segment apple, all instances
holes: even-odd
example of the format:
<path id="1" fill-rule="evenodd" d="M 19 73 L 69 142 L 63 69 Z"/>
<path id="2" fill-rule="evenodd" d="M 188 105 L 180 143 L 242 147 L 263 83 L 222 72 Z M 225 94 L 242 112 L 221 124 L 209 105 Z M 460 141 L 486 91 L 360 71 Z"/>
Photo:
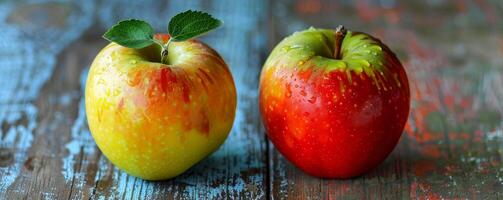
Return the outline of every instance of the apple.
<path id="1" fill-rule="evenodd" d="M 378 165 L 389 155 L 399 140 L 408 116 L 410 103 L 410 94 L 408 81 L 405 70 L 393 52 L 379 40 L 365 33 L 347 31 L 341 25 L 335 30 L 310 28 L 287 37 L 276 46 L 266 61 L 261 72 L 259 91 L 259 106 L 262 120 L 269 138 L 280 153 L 288 160 L 300 169 L 313 176 L 327 178 L 348 178 L 357 176 L 369 171 Z"/>
<path id="2" fill-rule="evenodd" d="M 107 158 L 119 168 L 134 176 L 149 180 L 159 180 L 171 178 L 180 174 L 217 149 L 225 140 L 232 126 L 236 108 L 236 91 L 232 76 L 226 64 L 216 51 L 198 40 L 190 40 L 181 42 L 171 43 L 168 49 L 168 64 L 160 63 L 161 48 L 155 44 L 139 49 L 127 48 L 112 42 L 100 52 L 92 63 L 86 84 L 85 97 L 87 117 L 90 130 L 99 148 Z M 154 38 L 165 43 L 171 38 L 168 34 L 157 34 Z"/>

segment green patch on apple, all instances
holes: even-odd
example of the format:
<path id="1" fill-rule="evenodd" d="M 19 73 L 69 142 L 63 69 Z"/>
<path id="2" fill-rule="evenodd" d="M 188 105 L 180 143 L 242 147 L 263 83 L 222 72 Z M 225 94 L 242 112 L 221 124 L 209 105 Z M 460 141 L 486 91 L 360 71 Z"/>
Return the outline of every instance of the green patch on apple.
<path id="1" fill-rule="evenodd" d="M 301 32 L 297 32 L 286 38 L 278 44 L 267 61 L 265 66 L 276 65 L 273 63 L 304 69 L 309 67 L 306 63 L 310 62 L 319 68 L 327 72 L 338 70 L 354 72 L 359 73 L 363 72 L 368 75 L 372 75 L 376 72 L 384 71 L 383 64 L 384 52 L 380 45 L 380 41 L 367 34 L 357 32 L 347 31 L 341 26 L 339 31 L 342 35 L 334 36 L 334 30 L 324 29 L 310 28 Z M 282 58 L 282 63 L 277 63 L 279 58 Z M 338 34 L 336 29 L 335 34 Z"/>

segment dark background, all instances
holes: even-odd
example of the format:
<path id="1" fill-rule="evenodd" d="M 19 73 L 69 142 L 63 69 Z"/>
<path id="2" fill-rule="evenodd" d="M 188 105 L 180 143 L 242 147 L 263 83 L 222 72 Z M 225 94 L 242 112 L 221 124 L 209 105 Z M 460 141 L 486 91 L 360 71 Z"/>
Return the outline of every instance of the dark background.
<path id="1" fill-rule="evenodd" d="M 494 199 L 503 198 L 503 102 L 503 1 L 496 0 L 356 1 L 325 1 L 315 0 L 295 1 L 233 0 L 193 1 L 64 1 L 35 0 L 31 1 L 0 1 L 0 199 L 102 199 L 155 199 L 159 198 L 208 199 L 236 198 L 255 199 L 276 198 L 348 199 L 391 198 L 402 199 L 445 198 Z M 165 182 L 148 182 L 130 176 L 115 168 L 97 149 L 88 130 L 83 103 L 83 90 L 87 71 L 94 57 L 107 43 L 101 36 L 106 29 L 122 19 L 137 18 L 148 21 L 160 32 L 166 32 L 167 20 L 177 13 L 189 9 L 204 10 L 224 21 L 224 26 L 201 38 L 221 54 L 232 70 L 239 96 L 238 111 L 233 129 L 225 144 L 215 153 L 179 177 Z M 285 36 L 308 27 L 334 28 L 341 23 L 351 30 L 367 32 L 381 39 L 398 55 L 408 74 L 412 93 L 412 103 L 410 117 L 398 147 L 384 163 L 368 174 L 350 180 L 327 180 L 310 177 L 297 169 L 284 159 L 267 140 L 258 116 L 257 97 L 258 78 L 261 66 L 272 48 Z"/>

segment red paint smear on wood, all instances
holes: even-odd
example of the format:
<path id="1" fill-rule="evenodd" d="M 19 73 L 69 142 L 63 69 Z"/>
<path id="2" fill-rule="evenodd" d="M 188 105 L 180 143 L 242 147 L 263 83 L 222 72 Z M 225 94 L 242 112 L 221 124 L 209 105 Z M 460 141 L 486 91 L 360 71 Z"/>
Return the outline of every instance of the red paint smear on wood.
<path id="1" fill-rule="evenodd" d="M 429 158 L 438 158 L 445 157 L 445 153 L 441 150 L 439 145 L 435 144 L 425 144 L 427 145 L 423 145 L 420 150 L 422 156 Z"/>
<path id="2" fill-rule="evenodd" d="M 318 13 L 321 9 L 322 6 L 320 0 L 301 0 L 296 2 L 296 11 L 302 14 L 311 14 Z"/>
<path id="3" fill-rule="evenodd" d="M 358 15 L 363 21 L 370 22 L 374 20 L 379 14 L 379 13 L 376 8 L 375 8 L 368 4 L 370 3 L 367 1 L 360 0 L 356 2 L 356 10 Z"/>
<path id="4" fill-rule="evenodd" d="M 418 162 L 413 165 L 413 171 L 415 175 L 421 177 L 434 171 L 436 168 L 435 164 L 433 164 L 433 161 L 429 160 L 424 160 Z"/>
<path id="5" fill-rule="evenodd" d="M 403 10 L 401 7 L 397 6 L 390 8 L 383 8 L 382 6 L 378 5 L 372 5 L 369 1 L 361 0 L 357 1 L 355 6 L 356 8 L 357 14 L 362 21 L 370 22 L 383 18 L 388 23 L 392 24 L 396 24 L 400 22 L 402 10 Z"/>
<path id="6" fill-rule="evenodd" d="M 465 0 L 457 0 L 455 1 L 455 5 L 456 7 L 458 12 L 465 13 L 467 10 L 467 6 Z"/>
<path id="7" fill-rule="evenodd" d="M 437 200 L 442 199 L 440 195 L 435 193 L 431 191 L 431 185 L 425 183 L 417 182 L 419 181 L 415 181 L 411 183 L 410 190 L 410 198 L 413 199 L 422 199 Z M 419 190 L 425 192 L 425 194 L 417 194 Z"/>

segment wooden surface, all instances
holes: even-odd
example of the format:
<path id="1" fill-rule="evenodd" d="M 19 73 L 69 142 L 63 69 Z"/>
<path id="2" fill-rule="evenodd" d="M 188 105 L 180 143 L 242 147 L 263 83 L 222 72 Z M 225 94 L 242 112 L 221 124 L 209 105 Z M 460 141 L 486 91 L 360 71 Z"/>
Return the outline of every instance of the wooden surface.
<path id="1" fill-rule="evenodd" d="M 32 0 L 28 1 L 1 1 L 0 6 L 0 130 L 0 199 L 220 199 L 224 198 L 239 199 L 437 199 L 442 198 L 503 199 L 503 3 L 497 0 L 417 1 L 321 1 L 317 0 L 295 1 L 224 0 L 204 1 L 69 1 Z M 197 9 L 209 12 L 226 22 L 223 27 L 201 39 L 218 51 L 230 66 L 237 86 L 239 99 L 237 116 L 232 132 L 223 146 L 215 153 L 179 177 L 165 182 L 149 182 L 132 177 L 117 169 L 102 155 L 94 143 L 87 126 L 82 95 L 87 71 L 95 55 L 106 43 L 101 34 L 120 19 L 140 18 L 152 23 L 156 30 L 164 32 L 168 18 L 185 9 Z M 272 47 L 287 35 L 310 26 L 332 28 L 341 23 L 350 29 L 370 33 L 380 38 L 395 51 L 407 70 L 412 92 L 412 108 L 406 128 L 398 146 L 385 162 L 368 174 L 350 180 L 328 180 L 313 178 L 299 171 L 281 156 L 267 139 L 259 119 L 257 104 L 257 91 L 260 68 Z"/>

